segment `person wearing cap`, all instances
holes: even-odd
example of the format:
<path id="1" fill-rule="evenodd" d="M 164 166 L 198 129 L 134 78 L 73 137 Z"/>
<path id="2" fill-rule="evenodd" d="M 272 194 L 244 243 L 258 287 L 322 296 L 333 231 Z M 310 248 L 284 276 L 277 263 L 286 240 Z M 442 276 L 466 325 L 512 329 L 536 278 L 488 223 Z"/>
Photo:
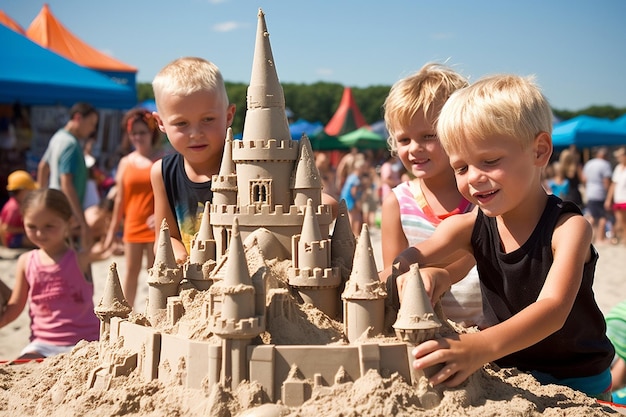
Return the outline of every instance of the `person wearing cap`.
<path id="1" fill-rule="evenodd" d="M 25 234 L 23 220 L 20 208 L 23 200 L 28 192 L 37 188 L 37 184 L 29 173 L 23 170 L 18 170 L 11 173 L 8 177 L 7 191 L 9 192 L 10 197 L 3 207 L 0 213 L 0 240 L 5 247 L 12 248 L 29 248 L 34 246 L 28 239 Z"/>
<path id="2" fill-rule="evenodd" d="M 98 121 L 98 112 L 91 104 L 80 102 L 71 107 L 69 114 L 70 119 L 63 128 L 59 129 L 52 137 L 38 167 L 37 177 L 40 188 L 53 188 L 61 190 L 69 199 L 72 210 L 81 230 L 81 246 L 90 248 L 92 241 L 89 229 L 85 219 L 83 205 L 85 197 L 88 174 L 82 147 L 80 142 L 91 136 L 96 129 Z"/>

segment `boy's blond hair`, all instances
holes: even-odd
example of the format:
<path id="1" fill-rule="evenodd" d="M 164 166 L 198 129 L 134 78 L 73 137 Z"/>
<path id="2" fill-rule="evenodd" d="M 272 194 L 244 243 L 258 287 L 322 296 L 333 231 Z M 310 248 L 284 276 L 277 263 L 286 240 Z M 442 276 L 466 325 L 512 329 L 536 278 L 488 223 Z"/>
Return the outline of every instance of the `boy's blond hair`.
<path id="1" fill-rule="evenodd" d="M 388 144 L 393 154 L 397 151 L 396 132 L 402 127 L 410 126 L 411 121 L 418 111 L 422 111 L 425 116 L 429 113 L 436 116 L 438 112 L 451 94 L 455 91 L 468 85 L 467 79 L 447 66 L 436 63 L 427 63 L 417 72 L 396 82 L 392 87 L 383 105 L 385 125 L 389 133 Z"/>
<path id="2" fill-rule="evenodd" d="M 462 149 L 467 146 L 473 146 L 483 138 L 493 135 L 505 135 L 514 137 L 524 149 L 531 145 L 538 133 L 545 132 L 551 135 L 553 117 L 551 107 L 532 76 L 525 77 L 506 74 L 501 74 L 482 78 L 470 86 L 454 93 L 445 104 L 441 110 L 437 127 L 438 136 L 446 152 Z"/>
<path id="3" fill-rule="evenodd" d="M 217 93 L 223 98 L 225 107 L 229 106 L 229 102 L 223 78 L 219 68 L 213 63 L 201 58 L 195 57 L 184 57 L 172 61 L 159 71 L 153 80 L 152 85 L 154 93 L 157 110 L 159 109 L 159 102 L 163 94 L 179 95 L 184 96 L 200 91 L 209 91 Z"/>

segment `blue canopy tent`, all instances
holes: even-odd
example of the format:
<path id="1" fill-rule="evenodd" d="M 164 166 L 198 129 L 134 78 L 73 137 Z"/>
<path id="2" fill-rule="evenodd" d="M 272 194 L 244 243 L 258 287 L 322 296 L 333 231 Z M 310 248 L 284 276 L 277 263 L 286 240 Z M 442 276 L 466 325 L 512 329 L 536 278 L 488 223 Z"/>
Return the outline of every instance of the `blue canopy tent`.
<path id="1" fill-rule="evenodd" d="M 25 105 L 63 105 L 69 107 L 78 101 L 87 101 L 99 108 L 116 109 L 128 109 L 134 107 L 137 101 L 135 91 L 129 86 L 121 85 L 116 83 L 104 74 L 80 66 L 38 45 L 27 38 L 0 24 L 0 55 L 3 59 L 3 65 L 0 65 L 0 103 L 11 103 L 18 102 Z"/>
<path id="2" fill-rule="evenodd" d="M 299 140 L 304 133 L 309 137 L 315 136 L 319 133 L 324 129 L 324 125 L 320 122 L 310 122 L 304 119 L 300 119 L 289 125 L 289 127 L 292 139 Z"/>
<path id="3" fill-rule="evenodd" d="M 607 119 L 582 115 L 560 123 L 554 126 L 552 134 L 553 146 L 556 148 L 563 148 L 574 145 L 580 148 L 585 148 L 597 146 L 616 146 L 626 144 L 626 127 Z"/>
<path id="4" fill-rule="evenodd" d="M 626 130 L 626 114 L 623 115 L 613 120 L 613 124 L 614 123 L 625 128 Z"/>

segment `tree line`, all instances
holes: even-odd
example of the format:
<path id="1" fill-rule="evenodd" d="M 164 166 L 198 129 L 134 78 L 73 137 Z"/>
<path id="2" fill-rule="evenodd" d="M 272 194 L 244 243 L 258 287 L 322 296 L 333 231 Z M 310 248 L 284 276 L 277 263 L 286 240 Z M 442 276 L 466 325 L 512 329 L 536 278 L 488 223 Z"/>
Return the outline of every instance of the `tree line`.
<path id="1" fill-rule="evenodd" d="M 344 89 L 344 85 L 338 83 L 318 82 L 310 84 L 282 83 L 286 105 L 294 114 L 294 120 L 301 118 L 313 122 L 318 121 L 326 125 L 338 108 Z M 361 88 L 353 87 L 352 91 L 354 98 L 367 122 L 373 123 L 382 119 L 382 106 L 391 86 L 380 85 Z M 246 109 L 247 83 L 239 83 L 225 82 L 227 91 L 230 101 L 236 105 L 237 109 L 232 127 L 234 134 L 242 133 Z M 626 108 L 619 108 L 609 105 L 595 105 L 575 111 L 562 109 L 553 109 L 554 115 L 560 120 L 564 121 L 582 114 L 597 117 L 614 119 L 626 113 Z M 152 87 L 150 83 L 137 83 L 138 102 L 154 98 Z"/>

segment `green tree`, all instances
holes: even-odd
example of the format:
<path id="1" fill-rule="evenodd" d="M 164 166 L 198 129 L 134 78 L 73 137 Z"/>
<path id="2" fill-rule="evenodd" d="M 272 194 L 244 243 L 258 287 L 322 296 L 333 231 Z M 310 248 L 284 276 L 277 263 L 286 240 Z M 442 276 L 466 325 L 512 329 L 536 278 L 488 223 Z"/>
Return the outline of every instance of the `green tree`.
<path id="1" fill-rule="evenodd" d="M 311 84 L 282 83 L 286 106 L 294 112 L 296 120 L 302 118 L 312 122 L 318 121 L 325 125 L 329 122 L 339 105 L 344 89 L 344 85 L 338 83 L 319 82 Z M 352 88 L 353 95 L 367 123 L 371 124 L 383 119 L 382 106 L 391 86 L 379 85 L 362 88 Z M 247 106 L 246 99 L 248 85 L 244 83 L 225 82 L 227 93 L 231 102 L 237 106 L 234 121 L 232 127 L 235 134 L 242 134 Z M 553 109 L 554 115 L 559 119 L 564 121 L 579 115 L 586 115 L 614 119 L 626 113 L 626 108 L 619 108 L 608 105 L 595 105 L 579 110 Z M 152 87 L 150 83 L 137 83 L 137 96 L 139 102 L 154 98 Z"/>

